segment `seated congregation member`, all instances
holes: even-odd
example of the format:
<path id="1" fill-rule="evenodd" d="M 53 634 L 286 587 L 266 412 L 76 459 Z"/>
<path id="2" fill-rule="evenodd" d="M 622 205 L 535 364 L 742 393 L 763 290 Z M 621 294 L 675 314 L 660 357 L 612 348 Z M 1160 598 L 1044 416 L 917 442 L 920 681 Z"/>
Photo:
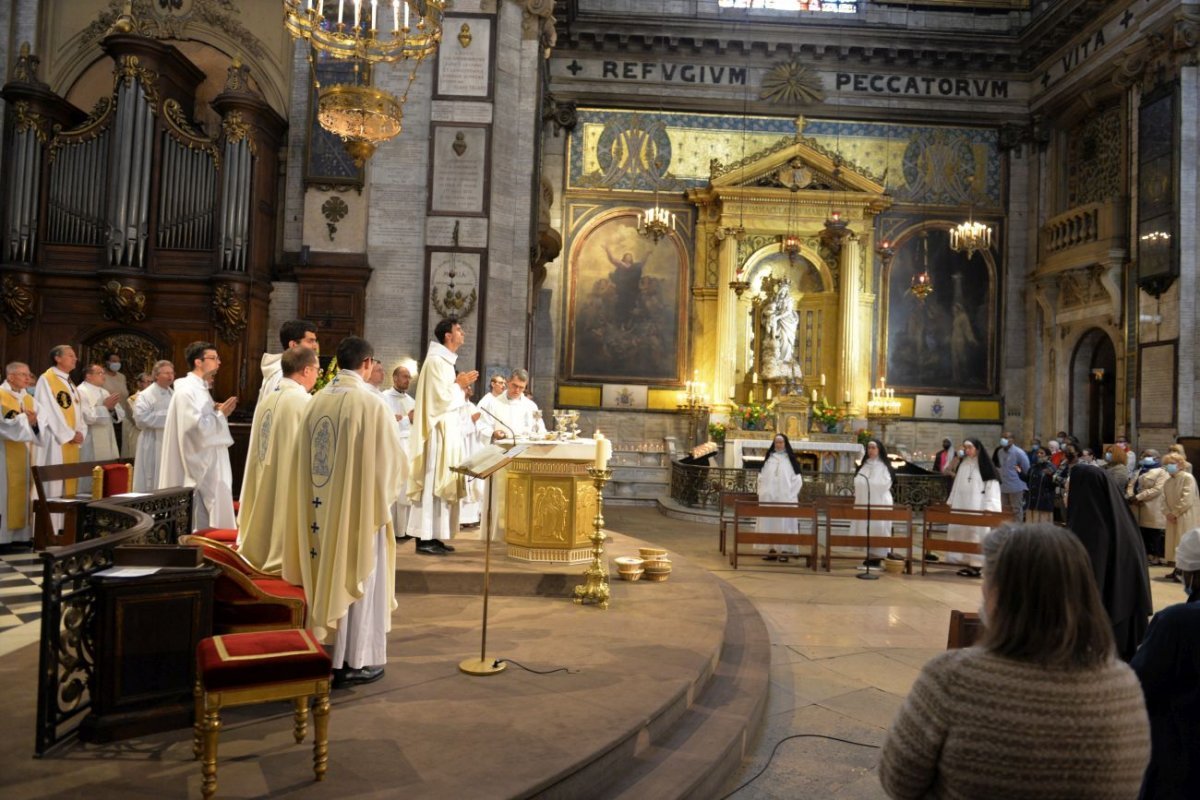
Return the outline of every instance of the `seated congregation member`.
<path id="1" fill-rule="evenodd" d="M 1173 565 L 1175 561 L 1175 550 L 1183 534 L 1192 529 L 1200 526 L 1200 504 L 1197 497 L 1197 482 L 1191 472 L 1191 466 L 1182 454 L 1172 451 L 1163 457 L 1163 469 L 1170 475 L 1163 488 L 1163 495 L 1166 514 L 1164 557 L 1168 564 Z M 1177 568 L 1170 573 L 1169 578 L 1178 581 Z"/>
<path id="2" fill-rule="evenodd" d="M 1026 497 L 1026 519 L 1031 522 L 1052 522 L 1053 518 L 1056 490 L 1054 478 L 1056 472 L 1049 458 L 1048 450 L 1038 446 L 1028 474 L 1028 489 Z"/>
<path id="3" fill-rule="evenodd" d="M 282 569 L 285 538 L 304 524 L 296 512 L 295 494 L 298 490 L 294 474 L 295 463 L 299 455 L 301 421 L 320 371 L 316 351 L 297 345 L 285 352 L 281 359 L 282 378 L 268 396 L 259 399 L 248 448 L 237 523 L 239 552 L 255 567 L 268 573 L 279 573 Z"/>
<path id="4" fill-rule="evenodd" d="M 1117 487 L 1099 467 L 1080 465 L 1073 470 L 1067 512 L 1067 526 L 1082 542 L 1090 558 L 1095 579 L 1112 628 L 1118 654 L 1126 662 L 1132 657 L 1145 633 L 1152 606 L 1144 546 L 1136 524 Z"/>
<path id="5" fill-rule="evenodd" d="M 855 505 L 882 505 L 891 506 L 893 502 L 892 489 L 896 472 L 889 462 L 886 448 L 879 439 L 871 439 L 867 444 L 863 460 L 857 468 L 854 479 Z M 892 522 L 873 520 L 870 524 L 870 536 L 882 540 L 892 535 Z M 872 547 L 863 565 L 878 567 L 887 553 L 887 547 Z M 856 520 L 851 523 L 851 535 L 865 536 L 869 533 L 866 520 Z"/>
<path id="6" fill-rule="evenodd" d="M 765 503 L 797 503 L 803 483 L 800 464 L 791 447 L 788 437 L 778 432 L 761 466 L 758 481 L 758 501 Z M 795 534 L 799 532 L 797 519 L 767 517 L 756 520 L 756 530 L 760 533 L 786 533 Z M 764 560 L 786 562 L 790 556 L 799 554 L 799 546 L 786 546 L 777 551 L 771 547 Z M 761 549 L 764 545 L 756 545 L 755 549 Z"/>
<path id="7" fill-rule="evenodd" d="M 1187 800 L 1195 796 L 1200 785 L 1200 529 L 1193 529 L 1184 534 L 1175 551 L 1176 566 L 1181 572 L 1186 602 L 1167 607 L 1153 617 L 1145 639 L 1130 664 L 1141 681 L 1151 725 L 1151 762 L 1145 774 L 1140 797 L 1144 800 Z"/>
<path id="8" fill-rule="evenodd" d="M 985 565 L 981 614 L 986 624 L 979 645 L 938 655 L 925 665 L 896 716 L 884 744 L 879 769 L 881 784 L 891 798 L 967 798 L 971 800 L 1019 800 L 1023 798 L 1134 798 L 1149 757 L 1150 731 L 1145 707 L 1135 673 L 1115 657 L 1113 639 L 1083 546 L 1069 531 L 1042 523 L 1004 526 L 989 533 L 983 543 Z"/>
<path id="9" fill-rule="evenodd" d="M 967 438 L 962 445 L 961 455 L 948 501 L 950 508 L 956 511 L 978 511 L 999 512 L 1001 508 L 1000 484 L 996 470 L 980 440 L 976 438 Z M 981 559 L 979 555 L 964 553 L 948 553 L 947 563 L 965 565 L 957 573 L 965 577 L 980 577 Z M 984 527 L 955 524 L 947 527 L 947 539 L 968 542 L 980 542 L 987 531 Z"/>

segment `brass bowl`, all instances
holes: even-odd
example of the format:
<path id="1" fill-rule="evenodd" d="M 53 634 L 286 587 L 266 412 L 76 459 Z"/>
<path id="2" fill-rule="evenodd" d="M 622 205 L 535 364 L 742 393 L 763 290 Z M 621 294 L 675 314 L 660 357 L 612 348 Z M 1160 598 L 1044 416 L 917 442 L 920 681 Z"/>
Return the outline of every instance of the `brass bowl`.
<path id="1" fill-rule="evenodd" d="M 903 573 L 905 564 L 904 560 L 898 559 L 885 558 L 883 561 L 884 570 L 888 573 L 895 574 L 899 574 Z"/>
<path id="2" fill-rule="evenodd" d="M 659 572 L 655 573 L 647 571 L 644 578 L 648 581 L 657 582 L 662 582 L 668 580 L 670 573 L 668 572 Z"/>
<path id="3" fill-rule="evenodd" d="M 667 556 L 667 550 L 660 548 L 639 548 L 639 553 L 642 558 L 648 560 L 655 558 Z"/>
<path id="4" fill-rule="evenodd" d="M 630 581 L 636 581 L 642 578 L 644 573 L 644 570 L 639 569 L 635 571 L 623 571 L 619 573 L 619 577 L 623 580 Z"/>

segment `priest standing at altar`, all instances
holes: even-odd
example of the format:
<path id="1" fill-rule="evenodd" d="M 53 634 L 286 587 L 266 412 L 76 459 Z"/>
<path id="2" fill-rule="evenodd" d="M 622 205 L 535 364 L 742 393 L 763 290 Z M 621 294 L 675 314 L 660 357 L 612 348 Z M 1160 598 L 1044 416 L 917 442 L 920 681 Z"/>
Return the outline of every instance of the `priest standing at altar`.
<path id="1" fill-rule="evenodd" d="M 176 381 L 164 428 L 157 487 L 161 489 L 181 486 L 194 488 L 193 531 L 207 528 L 232 529 L 236 527 L 232 491 L 232 473 L 228 450 L 233 443 L 227 419 L 236 406 L 237 398 L 231 397 L 221 403 L 214 403 L 209 389 L 221 363 L 214 344 L 207 342 L 192 342 L 185 350 L 185 360 L 192 371 Z"/>
<path id="2" fill-rule="evenodd" d="M 527 370 L 517 368 L 512 371 L 507 382 L 506 392 L 490 403 L 487 408 L 502 424 L 493 419 L 493 439 L 511 438 L 514 434 L 517 438 L 523 438 L 542 435 L 547 431 L 536 403 L 524 394 L 530 380 Z"/>
<path id="3" fill-rule="evenodd" d="M 479 378 L 477 370 L 455 374 L 456 353 L 465 341 L 464 329 L 456 319 L 448 318 L 437 324 L 417 381 L 414 415 L 408 450 L 410 470 L 407 495 L 411 504 L 408 533 L 417 538 L 416 552 L 425 555 L 443 556 L 455 549 L 444 542 L 451 537 L 451 511 L 463 496 L 464 480 L 450 469 L 462 461 L 463 442 L 459 424 L 460 408 L 465 402 L 465 387 Z"/>
<path id="4" fill-rule="evenodd" d="M 400 488 L 399 437 L 393 413 L 381 397 L 366 384 L 375 362 L 370 342 L 351 335 L 337 346 L 338 373 L 332 382 L 314 396 L 307 406 L 301 423 L 294 513 L 304 524 L 289 531 L 282 572 L 284 579 L 303 586 L 309 602 L 309 625 L 319 639 L 330 645 L 335 686 L 368 683 L 383 677 L 387 640 L 395 598 L 395 545 L 390 508 Z"/>

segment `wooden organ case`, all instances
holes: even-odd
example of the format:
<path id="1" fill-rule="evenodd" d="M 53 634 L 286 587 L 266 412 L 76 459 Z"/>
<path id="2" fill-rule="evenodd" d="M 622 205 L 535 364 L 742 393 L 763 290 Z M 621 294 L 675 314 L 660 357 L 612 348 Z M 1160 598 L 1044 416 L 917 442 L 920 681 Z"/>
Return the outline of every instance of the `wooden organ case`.
<path id="1" fill-rule="evenodd" d="M 173 46 L 137 35 L 115 33 L 101 43 L 115 64 L 111 95 L 100 97 L 90 113 L 84 113 L 50 90 L 36 75 L 37 58 L 23 48 L 10 80 L 0 92 L 6 102 L 3 150 L 3 251 L 0 266 L 0 311 L 5 322 L 4 361 L 27 360 L 37 375 L 49 364 L 48 349 L 62 342 L 80 348 L 80 360 L 97 360 L 111 347 L 120 352 L 131 391 L 137 374 L 162 357 L 174 361 L 178 376 L 187 372 L 183 351 L 192 340 L 214 341 L 223 361 L 214 386 L 215 398 L 237 394 L 248 408 L 259 383 L 257 365 L 266 337 L 267 310 L 275 250 L 279 149 L 287 124 L 252 87 L 248 68 L 233 61 L 223 89 L 210 103 L 222 124 L 208 136 L 193 121 L 196 89 L 207 76 Z"/>

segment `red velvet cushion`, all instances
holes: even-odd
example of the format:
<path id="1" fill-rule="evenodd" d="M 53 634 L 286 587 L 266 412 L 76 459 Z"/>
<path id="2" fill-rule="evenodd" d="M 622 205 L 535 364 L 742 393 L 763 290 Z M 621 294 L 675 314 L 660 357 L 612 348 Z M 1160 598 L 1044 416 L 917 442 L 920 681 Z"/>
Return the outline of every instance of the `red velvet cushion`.
<path id="1" fill-rule="evenodd" d="M 205 558 L 220 564 L 231 568 L 244 575 L 250 576 L 255 573 L 250 566 L 240 557 L 221 548 L 210 546 L 204 546 L 203 551 Z"/>
<path id="2" fill-rule="evenodd" d="M 291 609 L 286 606 L 274 603 L 258 602 L 225 603 L 218 600 L 214 604 L 213 625 L 214 631 L 221 632 L 250 627 L 263 628 L 292 629 L 294 625 Z"/>
<path id="3" fill-rule="evenodd" d="M 197 648 L 197 662 L 202 684 L 208 691 L 308 679 L 320 679 L 330 675 L 332 666 L 330 657 L 309 631 L 301 629 L 256 632 L 220 635 L 203 639 Z"/>
<path id="4" fill-rule="evenodd" d="M 252 580 L 260 589 L 269 594 L 281 597 L 292 598 L 306 602 L 306 596 L 303 587 L 293 585 L 282 579 L 276 578 L 252 578 Z"/>
<path id="5" fill-rule="evenodd" d="M 131 491 L 129 476 L 130 472 L 129 465 L 125 464 L 106 464 L 101 467 L 103 471 L 103 490 L 102 495 L 106 497 Z"/>
<path id="6" fill-rule="evenodd" d="M 236 542 L 238 533 L 237 529 L 228 529 L 206 528 L 195 531 L 197 535 L 232 546 Z"/>

